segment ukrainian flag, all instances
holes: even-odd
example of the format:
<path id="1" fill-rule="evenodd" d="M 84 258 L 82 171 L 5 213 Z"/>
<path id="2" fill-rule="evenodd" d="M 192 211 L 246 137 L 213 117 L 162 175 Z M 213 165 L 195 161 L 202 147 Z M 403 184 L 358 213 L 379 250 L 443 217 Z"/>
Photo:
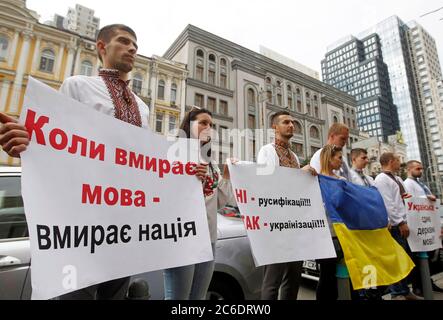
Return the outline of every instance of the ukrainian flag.
<path id="1" fill-rule="evenodd" d="M 388 229 L 388 215 L 381 195 L 375 187 L 363 187 L 345 181 L 323 176 L 319 176 L 320 185 L 324 203 L 328 214 L 343 250 L 345 260 L 354 290 L 363 289 L 378 286 L 383 286 L 396 283 L 408 276 L 415 265 L 405 251 L 392 237 Z"/>

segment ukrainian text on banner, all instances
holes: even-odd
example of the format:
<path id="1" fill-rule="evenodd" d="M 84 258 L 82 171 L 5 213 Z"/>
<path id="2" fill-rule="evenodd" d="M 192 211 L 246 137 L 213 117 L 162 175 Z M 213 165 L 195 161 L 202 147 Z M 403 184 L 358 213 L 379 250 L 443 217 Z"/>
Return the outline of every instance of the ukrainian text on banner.
<path id="1" fill-rule="evenodd" d="M 408 240 L 409 245 L 412 252 L 427 252 L 442 248 L 442 245 L 440 237 L 441 233 L 441 223 L 438 209 L 440 200 L 433 202 L 425 198 L 414 198 L 409 198 L 406 204 L 407 208 L 407 216 L 408 226 L 410 230 L 410 234 Z"/>
<path id="2" fill-rule="evenodd" d="M 21 118 L 31 135 L 31 144 L 22 157 L 23 170 L 22 187 L 31 245 L 33 299 L 48 299 L 101 282 L 155 270 L 198 263 L 213 259 L 201 183 L 195 178 L 193 162 L 169 162 L 166 157 L 172 145 L 163 137 L 100 113 L 62 95 L 30 77 Z"/>
<path id="3" fill-rule="evenodd" d="M 236 198 L 247 232 L 256 266 L 260 266 L 279 263 L 336 257 L 317 179 L 306 172 L 299 170 L 279 167 L 275 169 L 272 175 L 257 175 L 257 164 L 238 164 L 229 166 L 233 186 Z"/>

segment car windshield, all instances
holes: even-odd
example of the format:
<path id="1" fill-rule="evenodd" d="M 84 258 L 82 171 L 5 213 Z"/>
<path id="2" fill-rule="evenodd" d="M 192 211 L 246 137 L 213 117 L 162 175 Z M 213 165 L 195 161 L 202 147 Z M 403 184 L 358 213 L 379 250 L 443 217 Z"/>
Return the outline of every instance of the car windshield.
<path id="1" fill-rule="evenodd" d="M 24 212 L 23 200 L 21 196 L 21 192 L 20 177 L 0 177 L 0 240 L 28 237 L 28 233 L 25 215 Z"/>

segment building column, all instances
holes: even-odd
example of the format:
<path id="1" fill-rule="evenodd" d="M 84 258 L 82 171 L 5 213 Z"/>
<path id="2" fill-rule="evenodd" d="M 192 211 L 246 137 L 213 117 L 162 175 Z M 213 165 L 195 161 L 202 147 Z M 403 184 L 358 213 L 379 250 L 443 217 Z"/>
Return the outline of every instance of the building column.
<path id="1" fill-rule="evenodd" d="M 186 75 L 184 75 L 184 77 L 179 80 L 181 80 L 180 96 L 180 115 L 179 124 L 183 120 L 185 116 L 186 104 Z"/>
<path id="2" fill-rule="evenodd" d="M 14 35 L 14 37 L 11 48 L 11 52 L 10 57 L 11 57 L 8 64 L 9 67 L 13 67 L 14 62 L 15 58 L 18 41 L 19 35 L 19 31 L 16 31 Z"/>
<path id="3" fill-rule="evenodd" d="M 79 49 L 81 48 L 77 49 L 77 54 L 74 67 L 73 74 L 71 75 L 75 75 L 79 73 L 77 73 L 77 69 L 79 69 L 80 65 L 80 59 L 81 53 L 81 49 Z"/>
<path id="4" fill-rule="evenodd" d="M 40 50 L 41 37 L 37 37 L 36 43 L 33 56 L 31 71 L 31 73 L 35 72 L 38 68 L 38 65 L 39 61 L 38 61 Z"/>
<path id="5" fill-rule="evenodd" d="M 11 84 L 9 80 L 4 80 L 1 85 L 0 98 L 0 112 L 5 112 L 6 110 L 6 103 L 10 87 L 10 83 Z"/>
<path id="6" fill-rule="evenodd" d="M 54 74 L 55 74 L 56 78 L 59 78 L 61 69 L 61 66 L 64 54 L 65 45 L 63 42 L 60 46 L 58 54 L 56 60 L 57 58 L 56 66 Z"/>
<path id="7" fill-rule="evenodd" d="M 151 88 L 151 110 L 150 114 L 151 118 L 151 125 L 154 131 L 155 129 L 155 116 L 157 96 L 157 88 L 158 70 L 156 65 L 153 65 L 151 72 L 152 73 Z"/>
<path id="8" fill-rule="evenodd" d="M 19 61 L 16 72 L 16 76 L 14 82 L 13 98 L 11 104 L 9 108 L 9 113 L 17 114 L 19 110 L 19 105 L 22 89 L 23 78 L 25 70 L 29 52 L 30 44 L 32 33 L 28 31 L 24 31 L 22 34 L 24 39 Z"/>
<path id="9" fill-rule="evenodd" d="M 75 50 L 73 47 L 69 46 L 68 49 L 68 56 L 66 66 L 64 72 L 63 80 L 71 76 L 72 65 L 73 63 L 74 58 Z"/>

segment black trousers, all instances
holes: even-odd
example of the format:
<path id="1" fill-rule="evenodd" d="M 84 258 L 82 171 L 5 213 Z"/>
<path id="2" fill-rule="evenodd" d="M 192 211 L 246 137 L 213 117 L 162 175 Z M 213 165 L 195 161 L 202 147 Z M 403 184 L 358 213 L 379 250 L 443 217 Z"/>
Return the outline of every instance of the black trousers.
<path id="1" fill-rule="evenodd" d="M 59 297 L 59 300 L 124 300 L 126 296 L 130 281 L 130 277 L 126 277 L 119 279 L 113 280 L 95 285 L 79 290 L 75 291 Z"/>
<path id="2" fill-rule="evenodd" d="M 291 262 L 289 263 L 283 263 L 264 266 L 264 274 L 261 297 L 262 300 L 277 300 L 280 292 L 280 300 L 297 300 L 301 277 L 302 266 L 303 262 Z"/>

